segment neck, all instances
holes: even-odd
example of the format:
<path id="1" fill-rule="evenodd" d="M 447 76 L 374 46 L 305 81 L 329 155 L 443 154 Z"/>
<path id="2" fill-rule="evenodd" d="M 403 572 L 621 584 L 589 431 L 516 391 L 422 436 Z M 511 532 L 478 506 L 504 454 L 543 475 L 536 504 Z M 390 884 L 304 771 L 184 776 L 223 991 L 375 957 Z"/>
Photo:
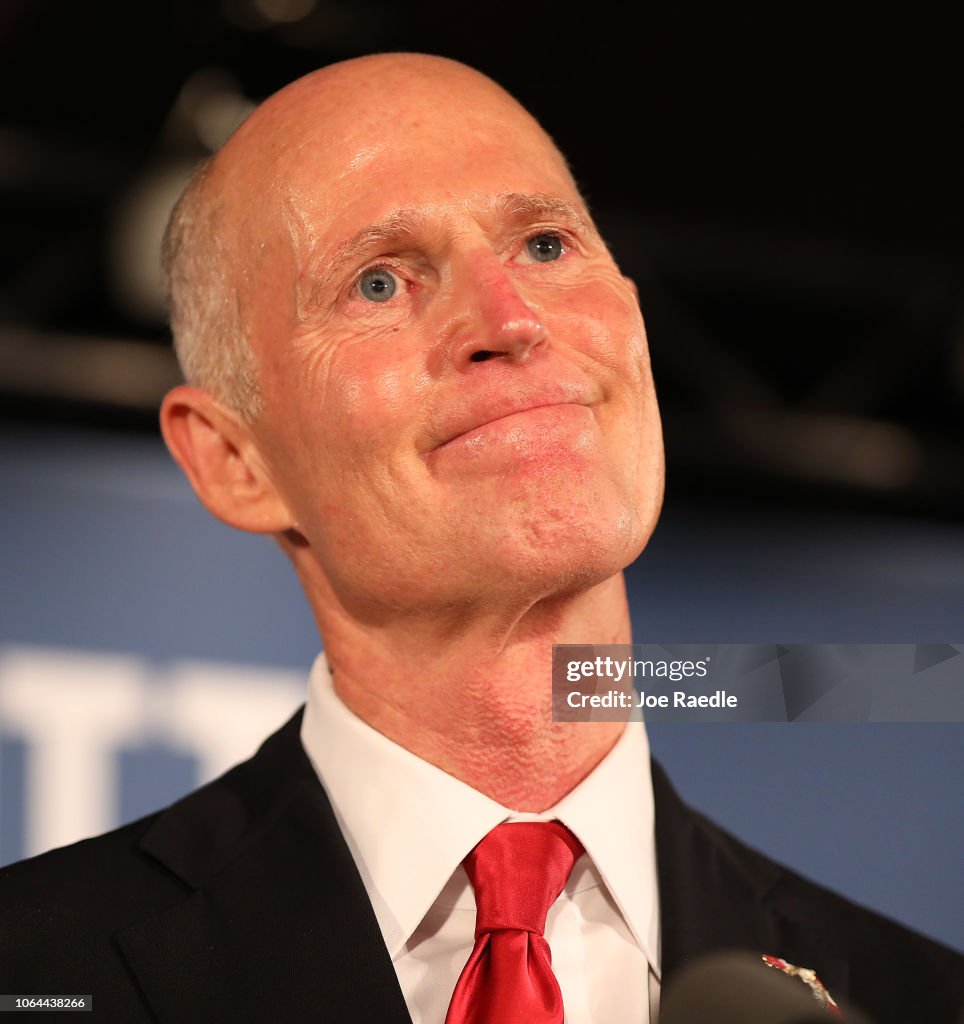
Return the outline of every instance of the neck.
<path id="1" fill-rule="evenodd" d="M 622 573 L 578 594 L 541 601 L 510 617 L 504 610 L 453 624 L 407 618 L 401 623 L 360 624 L 343 616 L 318 614 L 337 695 L 354 713 L 390 739 L 512 810 L 542 812 L 575 787 L 612 748 L 622 731 L 623 723 L 555 723 L 551 717 L 551 646 L 562 643 L 630 643 L 630 623 Z"/>

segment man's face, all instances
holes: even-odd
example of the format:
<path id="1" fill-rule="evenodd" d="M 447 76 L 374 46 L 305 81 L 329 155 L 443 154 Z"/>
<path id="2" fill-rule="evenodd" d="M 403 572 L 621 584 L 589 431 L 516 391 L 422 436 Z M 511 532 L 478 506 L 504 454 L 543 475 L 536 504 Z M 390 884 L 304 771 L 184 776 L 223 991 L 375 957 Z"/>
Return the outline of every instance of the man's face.
<path id="1" fill-rule="evenodd" d="M 662 495 L 662 445 L 644 330 L 633 287 L 620 273 L 595 230 L 562 159 L 546 136 L 508 97 L 470 78 L 452 85 L 354 93 L 354 101 L 298 112 L 270 153 L 275 183 L 263 200 L 268 224 L 248 230 L 261 238 L 262 267 L 249 270 L 246 288 L 265 403 L 255 434 L 275 484 L 285 499 L 307 550 L 340 602 L 361 610 L 464 606 L 493 595 L 532 600 L 600 582 L 638 555 L 652 531 Z"/>

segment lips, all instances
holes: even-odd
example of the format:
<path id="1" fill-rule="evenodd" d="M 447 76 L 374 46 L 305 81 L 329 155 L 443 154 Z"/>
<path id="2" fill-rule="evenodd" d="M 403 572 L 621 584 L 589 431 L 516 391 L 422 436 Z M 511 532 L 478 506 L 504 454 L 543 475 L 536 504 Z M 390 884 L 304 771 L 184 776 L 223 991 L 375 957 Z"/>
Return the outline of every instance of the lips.
<path id="1" fill-rule="evenodd" d="M 430 450 L 437 451 L 480 428 L 510 416 L 550 406 L 571 405 L 589 406 L 596 403 L 597 397 L 585 383 L 575 382 L 555 382 L 549 385 L 526 389 L 520 393 L 480 396 L 469 400 L 468 407 L 457 410 L 446 420 L 429 446 Z"/>

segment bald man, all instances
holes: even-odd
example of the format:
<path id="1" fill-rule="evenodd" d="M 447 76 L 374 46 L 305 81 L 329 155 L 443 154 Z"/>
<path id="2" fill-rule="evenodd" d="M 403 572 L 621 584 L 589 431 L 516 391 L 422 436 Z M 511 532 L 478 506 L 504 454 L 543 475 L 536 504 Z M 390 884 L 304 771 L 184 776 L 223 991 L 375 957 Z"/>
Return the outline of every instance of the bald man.
<path id="1" fill-rule="evenodd" d="M 193 180 L 173 215 L 165 248 L 175 341 L 187 382 L 166 397 L 160 417 L 166 442 L 209 512 L 235 527 L 272 536 L 293 562 L 326 648 L 311 673 L 306 708 L 246 763 L 171 808 L 112 833 L 4 871 L 0 884 L 3 930 L 0 991 L 92 992 L 95 1010 L 112 1021 L 399 1021 L 655 1022 L 661 986 L 684 961 L 716 948 L 745 947 L 815 969 L 831 992 L 871 1007 L 881 1020 L 951 1020 L 961 987 L 954 955 L 771 864 L 681 805 L 649 755 L 642 727 L 551 721 L 551 644 L 631 642 L 622 570 L 646 546 L 662 503 L 663 461 L 659 419 L 637 295 L 603 244 L 562 156 L 536 122 L 496 84 L 468 68 L 444 59 L 396 53 L 340 63 L 300 79 L 265 102 Z M 556 880 L 541 924 L 521 929 L 545 992 L 472 988 L 472 959 L 497 955 L 497 939 L 477 938 L 491 846 L 513 869 Z"/>

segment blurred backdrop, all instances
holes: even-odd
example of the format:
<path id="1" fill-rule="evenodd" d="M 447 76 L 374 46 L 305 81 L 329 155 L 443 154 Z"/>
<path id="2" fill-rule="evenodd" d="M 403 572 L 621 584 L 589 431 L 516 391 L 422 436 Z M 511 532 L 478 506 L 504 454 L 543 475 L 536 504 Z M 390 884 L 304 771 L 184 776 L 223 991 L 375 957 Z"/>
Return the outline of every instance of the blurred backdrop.
<path id="1" fill-rule="evenodd" d="M 162 449 L 155 422 L 159 397 L 178 377 L 165 326 L 156 255 L 167 212 L 195 162 L 219 144 L 258 100 L 298 75 L 335 60 L 387 48 L 436 52 L 467 61 L 505 85 L 541 120 L 566 154 L 621 267 L 639 283 L 665 422 L 669 480 L 664 520 L 629 576 L 639 640 L 782 642 L 964 642 L 964 319 L 958 37 L 932 16 L 799 8 L 593 4 L 568 17 L 554 4 L 493 1 L 468 11 L 448 4 L 334 0 L 146 0 L 136 5 L 9 0 L 0 8 L 0 207 L 4 236 L 0 272 L 0 863 L 90 834 L 169 801 L 246 754 L 297 706 L 319 641 L 292 575 L 270 542 L 236 534 L 206 517 Z M 651 741 L 686 797 L 757 845 L 808 874 L 963 949 L 964 726 L 868 725 L 661 726 Z"/>

